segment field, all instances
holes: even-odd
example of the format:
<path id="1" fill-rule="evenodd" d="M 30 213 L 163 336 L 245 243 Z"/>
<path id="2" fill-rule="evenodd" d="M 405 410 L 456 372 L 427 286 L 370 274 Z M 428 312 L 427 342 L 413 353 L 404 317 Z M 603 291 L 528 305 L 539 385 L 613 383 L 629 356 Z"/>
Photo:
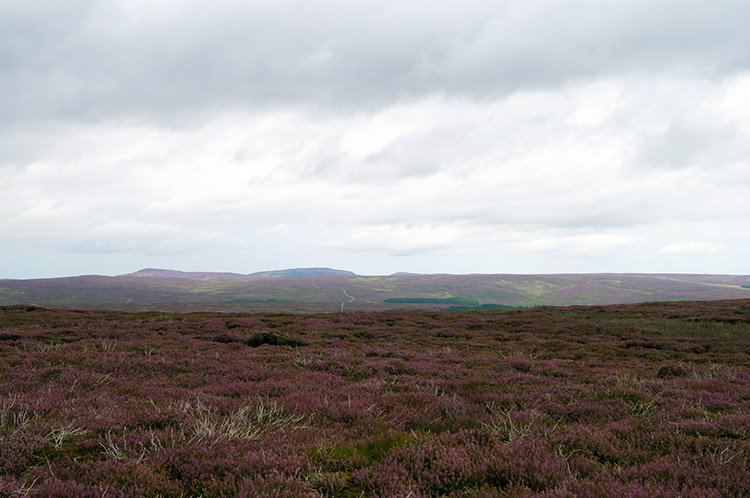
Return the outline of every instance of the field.
<path id="1" fill-rule="evenodd" d="M 131 497 L 611 497 L 750 497 L 748 458 L 750 454 L 750 300 L 729 301 L 664 303 L 459 313 L 417 310 L 303 315 L 49 310 L 32 306 L 0 307 L 0 496 Z"/>

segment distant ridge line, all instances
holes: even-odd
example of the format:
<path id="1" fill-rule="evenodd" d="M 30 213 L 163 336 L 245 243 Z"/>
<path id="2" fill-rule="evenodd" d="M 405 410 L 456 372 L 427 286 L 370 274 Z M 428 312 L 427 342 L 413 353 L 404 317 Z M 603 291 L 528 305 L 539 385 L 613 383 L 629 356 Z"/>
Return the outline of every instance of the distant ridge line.
<path id="1" fill-rule="evenodd" d="M 345 312 L 417 307 L 431 309 L 462 306 L 477 310 L 505 307 L 623 304 L 651 301 L 750 299 L 750 276 L 732 275 L 664 274 L 566 274 L 544 275 L 494 274 L 426 274 L 366 276 L 348 271 L 320 268 L 296 268 L 248 274 L 211 272 L 191 272 L 150 268 L 119 276 L 87 276 L 21 280 L 3 279 L 0 284 L 0 305 L 27 304 L 50 307 L 149 310 L 201 311 L 216 310 L 225 311 L 340 312 L 340 303 L 345 302 Z"/>
<path id="2" fill-rule="evenodd" d="M 338 276 L 359 276 L 355 273 L 350 271 L 335 269 L 324 267 L 314 267 L 312 268 L 297 268 L 257 272 L 249 274 L 250 277 L 275 277 L 298 276 L 325 276 L 329 275 Z"/>
<path id="3" fill-rule="evenodd" d="M 172 278 L 207 281 L 208 280 L 236 280 L 252 278 L 284 277 L 299 276 L 324 276 L 328 275 L 337 276 L 358 276 L 354 272 L 323 267 L 315 267 L 311 268 L 296 268 L 256 272 L 248 274 L 244 274 L 229 272 L 197 272 L 152 268 L 145 268 L 129 274 L 119 275 L 119 277 L 154 278 Z"/>

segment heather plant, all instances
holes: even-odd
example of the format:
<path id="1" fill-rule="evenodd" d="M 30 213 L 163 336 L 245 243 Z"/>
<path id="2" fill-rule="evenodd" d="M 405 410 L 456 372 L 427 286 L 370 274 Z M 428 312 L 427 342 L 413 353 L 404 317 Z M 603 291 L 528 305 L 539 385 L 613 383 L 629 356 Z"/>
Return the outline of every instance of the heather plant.
<path id="1" fill-rule="evenodd" d="M 305 342 L 298 339 L 295 339 L 276 332 L 258 332 L 244 342 L 249 346 L 256 347 L 266 344 L 276 346 L 301 346 L 305 345 Z"/>
<path id="2" fill-rule="evenodd" d="M 390 497 L 597 497 L 618 495 L 638 497 L 737 497 L 750 495 L 748 475 L 750 407 L 750 301 L 702 303 L 652 303 L 625 306 L 550 308 L 449 314 L 435 311 L 403 311 L 318 315 L 86 312 L 20 307 L 0 308 L 0 496 L 80 496 L 221 497 L 225 496 Z"/>

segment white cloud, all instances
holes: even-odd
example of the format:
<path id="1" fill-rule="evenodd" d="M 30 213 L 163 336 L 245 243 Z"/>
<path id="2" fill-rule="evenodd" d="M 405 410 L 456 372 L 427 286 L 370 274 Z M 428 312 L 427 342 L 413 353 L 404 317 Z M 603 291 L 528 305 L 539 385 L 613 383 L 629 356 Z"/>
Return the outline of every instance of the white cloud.
<path id="1" fill-rule="evenodd" d="M 447 251 L 466 253 L 481 245 L 518 255 L 526 252 L 543 258 L 587 256 L 609 260 L 647 238 L 638 231 L 655 223 L 745 218 L 750 209 L 745 178 L 750 171 L 741 157 L 729 165 L 654 170 L 630 168 L 635 140 L 649 124 L 659 125 L 659 117 L 638 110 L 652 104 L 653 97 L 616 80 L 565 87 L 559 91 L 535 90 L 485 102 L 436 96 L 367 113 L 345 116 L 289 111 L 220 115 L 197 128 L 173 129 L 124 123 L 58 126 L 55 139 L 40 131 L 50 146 L 27 152 L 25 163 L 0 166 L 2 194 L 0 229 L 6 241 L 37 243 L 92 252 L 178 253 L 206 256 L 243 247 L 290 256 L 304 246 L 404 257 Z M 151 233 L 154 227 L 169 227 L 163 239 L 176 241 L 170 245 L 138 233 Z M 19 137 L 5 136 L 6 148 L 30 140 L 31 130 Z M 694 82 L 672 81 L 669 87 L 691 94 Z M 125 243 L 121 234 L 105 226 L 120 226 L 135 242 Z M 513 244 L 502 242 L 510 234 L 521 234 Z M 714 109 L 712 118 L 721 122 L 723 115 Z M 280 238 L 284 226 L 294 237 Z M 218 237 L 232 242 L 206 244 Z M 734 140 L 746 137 L 740 129 Z"/>
<path id="2" fill-rule="evenodd" d="M 90 253 L 129 253 L 159 255 L 193 253 L 199 250 L 217 246 L 237 245 L 237 241 L 222 234 L 176 226 L 150 223 L 131 222 L 108 222 L 101 225 L 96 225 L 72 238 L 68 250 L 75 252 Z"/>
<path id="3" fill-rule="evenodd" d="M 725 246 L 721 243 L 717 244 L 705 242 L 698 242 L 693 241 L 689 242 L 682 242 L 665 245 L 659 252 L 660 255 L 680 255 L 703 254 L 715 254 L 723 250 Z"/>
<path id="4" fill-rule="evenodd" d="M 281 223 L 276 225 L 272 228 L 267 231 L 272 232 L 283 234 L 288 234 L 290 233 L 289 226 L 285 223 Z"/>
<path id="5" fill-rule="evenodd" d="M 619 251 L 625 248 L 644 242 L 644 238 L 615 234 L 583 234 L 564 236 L 545 236 L 535 237 L 529 234 L 519 236 L 520 239 L 512 244 L 516 250 L 525 252 L 554 254 L 560 257 L 597 256 Z"/>
<path id="6" fill-rule="evenodd" d="M 460 235 L 460 231 L 454 227 L 411 226 L 407 225 L 399 225 L 395 226 L 374 226 L 362 229 L 354 229 L 347 232 L 341 238 L 325 243 L 329 247 L 344 251 L 355 252 L 385 252 L 397 256 L 404 256 L 446 249 L 457 240 Z"/>

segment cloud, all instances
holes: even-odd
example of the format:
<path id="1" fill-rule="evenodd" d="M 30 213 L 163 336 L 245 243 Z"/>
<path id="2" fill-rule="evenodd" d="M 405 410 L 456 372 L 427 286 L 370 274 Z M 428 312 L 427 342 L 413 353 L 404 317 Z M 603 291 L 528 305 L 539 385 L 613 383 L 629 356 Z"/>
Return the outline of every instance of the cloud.
<path id="1" fill-rule="evenodd" d="M 316 265 L 348 261 L 366 273 L 368 266 L 420 271 L 483 270 L 501 263 L 528 271 L 557 264 L 658 270 L 672 261 L 654 255 L 676 253 L 672 241 L 694 232 L 696 240 L 723 240 L 721 268 L 748 268 L 739 247 L 747 247 L 746 225 L 750 220 L 750 116 L 749 3 L 737 0 L 706 2 L 618 0 L 612 2 L 543 0 L 537 2 L 474 0 L 462 3 L 309 1 L 170 0 L 165 2 L 76 0 L 65 2 L 0 2 L 0 93 L 14 97 L 0 100 L 0 244 L 19 255 L 5 272 L 13 271 L 31 247 L 44 248 L 48 258 L 85 263 L 86 255 L 117 258 L 120 268 L 137 255 L 168 256 L 171 264 L 201 269 L 205 260 L 260 265 L 226 270 L 247 272 L 279 265 L 300 266 L 299 258 Z M 685 264 L 704 272 L 705 252 L 681 252 Z"/>
<path id="2" fill-rule="evenodd" d="M 523 234 L 520 239 L 512 244 L 517 251 L 543 254 L 554 254 L 559 257 L 575 257 L 588 255 L 597 256 L 619 251 L 643 242 L 644 238 L 615 234 L 579 234 L 564 236 L 545 236 L 535 237 Z"/>
<path id="3" fill-rule="evenodd" d="M 725 245 L 721 243 L 717 244 L 705 242 L 698 242 L 693 241 L 689 242 L 682 242 L 665 245 L 659 252 L 660 255 L 680 255 L 703 254 L 716 254 L 724 249 Z"/>
<path id="4" fill-rule="evenodd" d="M 95 226 L 85 232 L 80 234 L 68 244 L 67 251 L 91 254 L 102 253 L 120 253 L 162 255 L 187 254 L 218 245 L 236 245 L 236 241 L 225 235 L 182 227 L 150 223 L 126 222 L 110 222 Z"/>
<path id="5" fill-rule="evenodd" d="M 200 121 L 218 108 L 250 111 L 299 105 L 337 111 L 382 108 L 399 101 L 435 94 L 494 98 L 527 88 L 553 88 L 585 79 L 642 73 L 715 75 L 741 72 L 748 69 L 750 37 L 742 20 L 750 18 L 750 5 L 740 0 L 718 0 L 710 4 L 672 0 L 658 3 L 628 0 L 611 2 L 546 0 L 541 2 L 473 0 L 459 4 L 410 1 L 387 5 L 373 0 L 353 3 L 336 0 L 312 1 L 243 2 L 231 0 L 206 3 L 191 0 L 162 2 L 68 1 L 63 9 L 55 2 L 4 2 L 0 10 L 2 94 L 15 96 L 0 103 L 0 114 L 7 123 L 41 119 L 78 120 L 137 119 L 180 126 Z"/>
<path id="6" fill-rule="evenodd" d="M 701 128 L 682 122 L 672 122 L 667 125 L 665 129 L 648 135 L 644 137 L 636 161 L 645 165 L 671 169 L 691 167 L 698 165 L 703 161 L 712 159 L 716 157 L 714 153 L 726 148 L 727 144 L 732 137 L 733 133 L 706 127 Z"/>
<path id="7" fill-rule="evenodd" d="M 554 237 L 582 237 L 592 233 L 620 233 L 623 229 L 676 220 L 742 219 L 750 210 L 746 189 L 747 160 L 740 157 L 721 165 L 699 164 L 692 168 L 628 169 L 635 148 L 632 138 L 642 127 L 659 125 L 659 119 L 639 111 L 655 98 L 622 82 L 612 80 L 567 87 L 564 91 L 532 90 L 485 102 L 436 96 L 392 106 L 376 112 L 341 116 L 283 112 L 219 114 L 196 129 L 174 129 L 128 123 L 60 125 L 39 130 L 40 148 L 28 148 L 33 133 L 7 134 L 0 149 L 25 151 L 24 161 L 0 163 L 1 231 L 8 241 L 79 238 L 78 249 L 95 248 L 86 232 L 114 221 L 136 229 L 153 225 L 181 228 L 189 233 L 220 233 L 235 239 L 263 239 L 269 226 L 286 226 L 291 233 L 326 233 L 329 240 L 391 254 L 468 244 L 415 231 L 412 244 L 402 228 L 389 235 L 381 227 L 438 227 L 463 232 L 501 233 L 555 231 Z M 722 101 L 724 84 L 716 85 L 708 98 L 690 92 L 696 84 L 673 79 L 668 88 L 711 102 Z M 96 240 L 104 247 L 126 248 L 122 241 L 101 232 Z M 749 136 L 739 124 L 732 139 L 738 142 Z M 551 240 L 536 245 L 558 244 L 563 249 L 575 247 Z M 724 115 L 716 110 L 712 119 L 721 123 Z M 397 243 L 375 243 L 380 235 Z"/>
<path id="8" fill-rule="evenodd" d="M 276 225 L 272 228 L 268 229 L 269 233 L 270 232 L 287 235 L 290 232 L 289 227 L 286 223 L 281 223 Z"/>
<path id="9" fill-rule="evenodd" d="M 458 239 L 460 232 L 456 227 L 443 227 L 421 226 L 398 225 L 396 226 L 375 226 L 364 229 L 351 230 L 342 237 L 325 244 L 329 247 L 342 251 L 357 252 L 385 252 L 397 256 L 408 256 L 432 252 L 447 248 Z"/>

